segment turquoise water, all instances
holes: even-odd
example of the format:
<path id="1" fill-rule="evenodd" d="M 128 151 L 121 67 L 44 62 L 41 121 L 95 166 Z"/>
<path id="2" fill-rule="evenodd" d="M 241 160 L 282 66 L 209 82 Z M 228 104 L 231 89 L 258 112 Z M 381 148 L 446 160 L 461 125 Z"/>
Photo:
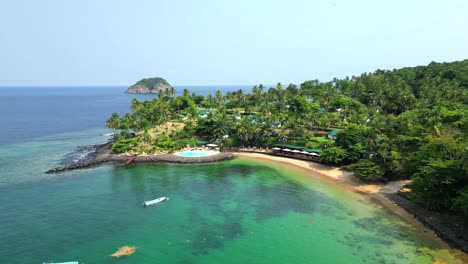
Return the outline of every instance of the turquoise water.
<path id="1" fill-rule="evenodd" d="M 406 263 L 432 263 L 435 258 L 451 263 L 460 263 L 446 245 L 417 229 L 392 213 L 388 212 L 366 196 L 351 192 L 342 186 L 325 182 L 303 171 L 277 164 L 241 159 L 202 165 L 140 164 L 130 168 L 114 164 L 56 174 L 43 174 L 47 169 L 62 164 L 64 159 L 78 147 L 105 142 L 108 130 L 94 124 L 105 123 L 101 114 L 92 115 L 95 109 L 108 113 L 125 111 L 130 103 L 121 94 L 109 88 L 90 90 L 86 94 L 58 90 L 51 94 L 52 99 L 38 92 L 23 99 L 23 91 L 3 93 L 0 88 L 0 105 L 13 100 L 12 109 L 0 111 L 0 118 L 3 126 L 0 130 L 0 236 L 0 263 L 35 263 L 76 260 L 82 263 Z M 137 249 L 134 255 L 116 260 L 109 256 L 123 245 L 135 245 Z M 171 201 L 146 208 L 141 205 L 143 201 L 167 195 Z M 92 102 L 101 103 L 90 110 L 86 110 Z M 56 104 L 49 104 L 54 98 L 63 100 Z M 46 123 L 51 126 L 42 130 Z"/>
<path id="2" fill-rule="evenodd" d="M 0 212 L 9 212 L 0 219 L 0 231 L 4 242 L 0 250 L 0 263 L 38 263 L 42 261 L 77 260 L 81 263 L 306 263 L 432 263 L 434 257 L 454 261 L 443 244 L 429 240 L 418 231 L 395 216 L 383 210 L 365 197 L 318 180 L 293 169 L 283 169 L 272 164 L 238 159 L 221 163 L 202 165 L 139 165 L 128 169 L 120 165 L 105 165 L 97 168 L 72 172 L 36 183 L 20 184 L 0 189 Z M 137 247 L 136 254 L 117 261 L 108 256 L 123 245 L 133 245 Z M 142 201 L 168 195 L 172 199 L 165 203 L 145 208 L 141 206 Z"/>
<path id="3" fill-rule="evenodd" d="M 175 155 L 185 157 L 202 157 L 214 155 L 218 153 L 219 152 L 211 151 L 186 151 L 182 152 L 179 152 L 175 153 Z"/>

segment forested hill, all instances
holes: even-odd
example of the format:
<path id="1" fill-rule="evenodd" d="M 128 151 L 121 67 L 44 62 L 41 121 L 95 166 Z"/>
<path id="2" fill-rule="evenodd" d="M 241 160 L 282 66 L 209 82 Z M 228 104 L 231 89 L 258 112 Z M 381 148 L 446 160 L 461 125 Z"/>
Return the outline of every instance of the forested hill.
<path id="1" fill-rule="evenodd" d="M 329 85 L 336 88 L 337 95 L 329 103 L 337 108 L 346 108 L 352 106 L 345 101 L 351 99 L 358 101 L 364 105 L 367 124 L 349 120 L 360 127 L 350 125 L 337 140 L 336 145 L 347 151 L 347 156 L 354 152 L 359 152 L 360 145 L 376 153 L 374 159 L 361 159 L 353 166 L 356 172 L 368 177 L 379 175 L 389 178 L 412 178 L 413 198 L 433 209 L 442 210 L 451 209 L 465 215 L 468 223 L 468 145 L 467 141 L 468 101 L 468 60 L 447 63 L 437 63 L 433 62 L 426 66 L 410 67 L 394 70 L 379 70 L 356 77 L 337 80 L 318 86 Z M 355 142 L 340 142 L 359 134 L 368 137 L 366 145 Z M 305 82 L 301 87 L 312 85 L 314 83 Z"/>
<path id="2" fill-rule="evenodd" d="M 350 79 L 336 80 L 332 84 L 345 95 L 357 100 L 369 107 L 380 109 L 386 113 L 393 114 L 398 114 L 416 107 L 420 108 L 424 106 L 431 107 L 442 101 L 446 101 L 466 103 L 466 90 L 468 87 L 468 60 L 449 63 L 431 63 L 427 66 L 409 67 L 391 71 L 379 70 L 369 74 L 362 74 L 361 76 Z"/>
<path id="3" fill-rule="evenodd" d="M 250 146 L 271 146 L 276 143 L 292 144 L 320 150 L 320 161 L 331 164 L 349 164 L 357 176 L 367 180 L 412 178 L 413 198 L 433 209 L 450 210 L 465 215 L 468 223 L 468 143 L 467 139 L 468 103 L 468 60 L 449 63 L 431 63 L 426 66 L 411 67 L 394 70 L 382 70 L 342 79 L 334 79 L 328 82 L 307 81 L 298 86 L 291 84 L 286 87 L 279 83 L 274 87 L 254 86 L 250 92 L 241 90 L 205 96 L 193 94 L 186 90 L 177 98 L 169 89 L 151 101 L 140 102 L 136 99 L 132 101 L 132 113 L 121 117 L 116 113 L 106 122 L 109 128 L 136 131 L 137 137 L 132 139 L 116 138 L 115 149 L 122 151 L 132 150 L 146 152 L 170 151 L 203 139 L 216 140 L 221 147 Z M 336 135 L 327 139 L 327 134 L 333 130 Z"/>

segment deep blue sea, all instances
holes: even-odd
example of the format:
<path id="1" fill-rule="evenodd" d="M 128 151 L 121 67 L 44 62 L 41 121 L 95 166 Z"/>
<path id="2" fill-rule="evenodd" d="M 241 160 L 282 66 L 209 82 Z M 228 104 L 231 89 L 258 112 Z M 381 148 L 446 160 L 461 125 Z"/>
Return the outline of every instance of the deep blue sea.
<path id="1" fill-rule="evenodd" d="M 125 94 L 126 87 L 120 87 L 0 87 L 0 145 L 12 143 L 16 143 L 43 136 L 47 136 L 69 132 L 77 132 L 97 128 L 104 128 L 106 119 L 114 112 L 121 114 L 129 112 L 130 103 L 133 98 L 137 98 L 141 100 L 150 100 L 158 95 L 153 94 L 147 95 L 137 95 Z M 240 89 L 250 90 L 251 86 L 247 85 L 239 85 L 237 86 L 187 86 L 175 87 L 178 95 L 186 88 L 191 92 L 203 95 L 214 94 L 217 89 L 224 93 Z"/>
<path id="2" fill-rule="evenodd" d="M 44 174 L 46 170 L 83 157 L 93 148 L 89 145 L 107 142 L 109 130 L 105 126 L 106 119 L 114 112 L 121 114 L 128 112 L 132 98 L 151 99 L 157 95 L 129 95 L 124 93 L 126 87 L 1 87 L 0 92 L 0 238 L 0 264 L 76 261 L 83 263 L 266 263 L 432 263 L 438 259 L 449 263 L 464 263 L 448 246 L 377 204 L 368 197 L 350 190 L 345 185 L 328 182 L 306 171 L 282 164 L 241 158 L 217 163 L 193 165 L 161 164 L 143 164 L 129 168 L 116 164 L 105 164 L 100 166 L 54 174 Z M 219 90 L 223 92 L 241 89 L 249 90 L 250 86 L 175 87 L 180 91 L 184 88 L 203 95 Z M 136 254 L 120 259 L 113 259 L 110 255 L 123 245 L 136 246 Z M 140 203 L 161 196 L 170 196 L 170 202 L 144 209 Z"/>

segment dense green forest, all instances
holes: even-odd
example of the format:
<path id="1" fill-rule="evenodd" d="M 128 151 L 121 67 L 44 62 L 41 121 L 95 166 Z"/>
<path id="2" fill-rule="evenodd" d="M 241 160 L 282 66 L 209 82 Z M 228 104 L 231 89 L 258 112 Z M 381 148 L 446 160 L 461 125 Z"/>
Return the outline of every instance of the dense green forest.
<path id="1" fill-rule="evenodd" d="M 174 91 L 161 93 L 154 100 L 141 102 L 135 99 L 131 103 L 132 113 L 121 117 L 114 113 L 107 121 L 107 127 L 124 131 L 115 138 L 113 150 L 117 152 L 131 151 L 150 152 L 176 150 L 188 144 L 195 144 L 197 140 L 213 140 L 224 148 L 243 146 L 268 147 L 275 143 L 286 143 L 321 149 L 321 160 L 326 163 L 338 165 L 349 165 L 358 177 L 368 180 L 387 180 L 412 178 L 412 197 L 429 208 L 436 210 L 449 210 L 468 217 L 468 150 L 467 137 L 468 99 L 468 60 L 449 63 L 431 63 L 426 66 L 411 67 L 394 70 L 380 70 L 355 76 L 323 82 L 317 80 L 307 81 L 298 86 L 291 84 L 285 87 L 279 83 L 274 87 L 254 86 L 250 92 L 241 90 L 222 94 L 219 90 L 213 95 L 204 96 L 192 94 L 186 89 L 181 96 L 174 96 Z M 326 134 L 339 128 L 336 138 L 328 139 Z M 134 131 L 136 136 L 128 137 L 130 131 Z"/>

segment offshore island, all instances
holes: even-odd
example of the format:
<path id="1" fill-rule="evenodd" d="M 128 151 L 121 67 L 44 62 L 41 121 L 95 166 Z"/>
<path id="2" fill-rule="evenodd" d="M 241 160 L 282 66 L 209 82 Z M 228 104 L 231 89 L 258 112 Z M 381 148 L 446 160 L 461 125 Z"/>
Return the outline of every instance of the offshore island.
<path id="1" fill-rule="evenodd" d="M 172 90 L 174 89 L 165 79 L 158 77 L 154 77 L 156 78 L 146 78 L 139 81 L 133 85 L 128 88 L 125 92 L 125 93 L 134 94 L 146 94 L 164 92 L 168 90 Z"/>
<path id="2" fill-rule="evenodd" d="M 466 126 L 468 115 L 468 60 L 449 63 L 430 63 L 429 65 L 391 70 L 382 70 L 325 82 L 314 80 L 305 82 L 298 86 L 291 84 L 285 87 L 279 83 L 274 87 L 254 86 L 250 92 L 240 90 L 223 94 L 219 90 L 213 95 L 201 96 L 184 89 L 181 95 L 175 97 L 175 89 L 163 78 L 145 78 L 128 89 L 126 93 L 153 93 L 158 95 L 151 101 L 132 100 L 131 112 L 120 117 L 116 112 L 106 122 L 107 127 L 114 131 L 113 141 L 98 148 L 96 158 L 81 164 L 74 164 L 50 170 L 52 172 L 84 167 L 110 161 L 123 162 L 165 162 L 187 163 L 210 162 L 228 159 L 238 156 L 247 156 L 254 159 L 269 159 L 278 162 L 288 162 L 314 171 L 333 179 L 350 183 L 359 192 L 386 194 L 375 197 L 381 202 L 389 204 L 388 198 L 415 216 L 453 246 L 467 252 L 468 208 L 468 148 Z M 217 154 L 201 158 L 186 158 L 171 154 L 185 150 L 202 150 L 213 149 Z M 445 223 L 451 223 L 447 229 Z"/>

